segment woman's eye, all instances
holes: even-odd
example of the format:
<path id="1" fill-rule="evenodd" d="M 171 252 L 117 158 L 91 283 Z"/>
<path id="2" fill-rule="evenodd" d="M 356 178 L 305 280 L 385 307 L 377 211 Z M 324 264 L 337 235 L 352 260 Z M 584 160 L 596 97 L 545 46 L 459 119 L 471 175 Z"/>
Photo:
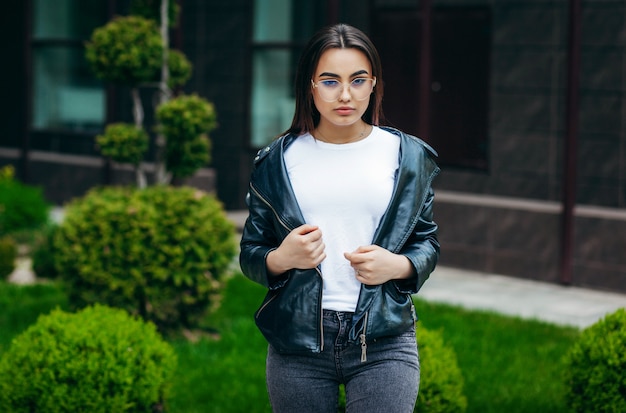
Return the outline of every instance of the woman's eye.
<path id="1" fill-rule="evenodd" d="M 328 79 L 330 80 L 324 80 L 320 81 L 320 84 L 324 86 L 324 87 L 331 88 L 337 87 L 339 84 L 340 83 L 336 80 Z"/>
<path id="2" fill-rule="evenodd" d="M 350 83 L 354 86 L 361 86 L 365 84 L 366 83 L 368 79 L 364 78 L 356 78 Z"/>

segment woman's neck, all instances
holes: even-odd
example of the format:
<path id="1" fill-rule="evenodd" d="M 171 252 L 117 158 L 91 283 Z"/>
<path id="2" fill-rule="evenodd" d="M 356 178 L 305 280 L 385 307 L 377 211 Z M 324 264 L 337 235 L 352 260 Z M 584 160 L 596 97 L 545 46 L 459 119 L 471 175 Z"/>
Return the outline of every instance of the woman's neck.
<path id="1" fill-rule="evenodd" d="M 362 120 L 361 122 L 356 124 L 345 127 L 328 127 L 321 124 L 316 127 L 312 134 L 315 139 L 323 142 L 335 144 L 345 144 L 359 141 L 368 136 L 371 130 L 371 126 Z"/>

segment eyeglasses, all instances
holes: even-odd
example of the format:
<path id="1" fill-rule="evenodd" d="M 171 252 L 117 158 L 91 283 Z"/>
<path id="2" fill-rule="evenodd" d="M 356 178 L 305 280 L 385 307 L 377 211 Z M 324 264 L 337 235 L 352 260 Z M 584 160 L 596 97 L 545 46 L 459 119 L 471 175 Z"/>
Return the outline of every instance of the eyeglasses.
<path id="1" fill-rule="evenodd" d="M 327 102 L 333 102 L 339 99 L 339 98 L 343 92 L 345 83 L 339 81 L 335 79 L 329 79 L 321 80 L 316 83 L 311 79 L 312 87 L 317 89 L 321 99 Z M 348 84 L 349 91 L 351 95 L 355 100 L 362 101 L 368 99 L 376 83 L 376 78 L 357 77 Z"/>

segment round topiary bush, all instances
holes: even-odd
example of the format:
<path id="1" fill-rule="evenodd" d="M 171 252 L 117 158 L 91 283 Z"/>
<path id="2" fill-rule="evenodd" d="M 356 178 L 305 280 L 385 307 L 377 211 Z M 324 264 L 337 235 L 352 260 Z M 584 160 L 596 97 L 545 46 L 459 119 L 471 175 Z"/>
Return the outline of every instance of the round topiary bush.
<path id="1" fill-rule="evenodd" d="M 102 27 L 95 29 L 89 42 L 86 43 L 86 58 L 96 76 L 104 80 L 127 85 L 136 85 L 143 82 L 151 81 L 161 68 L 162 64 L 163 45 L 159 30 L 155 21 L 137 16 L 127 16 L 125 17 L 117 17 Z"/>
<path id="2" fill-rule="evenodd" d="M 626 412 L 626 309 L 622 308 L 611 314 L 584 330 L 577 341 L 566 355 L 565 360 L 567 366 L 565 375 L 567 390 L 566 398 L 568 406 L 572 412 L 583 412 L 587 413 L 602 412 Z"/>
<path id="3" fill-rule="evenodd" d="M 414 412 L 419 413 L 461 413 L 466 411 L 467 401 L 463 391 L 464 381 L 461 371 L 458 366 L 456 355 L 453 348 L 445 345 L 441 333 L 419 327 L 416 332 L 419 348 L 421 373 L 419 394 Z"/>
<path id="4" fill-rule="evenodd" d="M 96 141 L 101 153 L 117 162 L 124 163 L 129 163 L 133 165 L 138 165 L 142 160 L 146 151 L 148 150 L 149 142 L 149 138 L 144 129 L 136 127 L 134 124 L 120 123 L 114 123 L 106 126 L 104 134 L 96 136 Z"/>
<path id="5" fill-rule="evenodd" d="M 154 325 L 132 318 L 122 310 L 97 305 L 73 314 L 57 310 L 39 318 L 37 322 L 15 338 L 0 360 L 0 411 L 18 413 L 42 412 L 51 413 L 64 413 L 87 412 L 93 413 L 162 411 L 169 391 L 170 381 L 176 366 L 176 357 L 172 347 L 158 335 Z"/>
<path id="6" fill-rule="evenodd" d="M 168 52 L 168 61 L 169 77 L 168 86 L 171 88 L 182 86 L 188 81 L 192 73 L 192 64 L 182 52 L 171 48 Z"/>
<path id="7" fill-rule="evenodd" d="M 211 143 L 207 134 L 217 126 L 217 115 L 213 104 L 195 94 L 193 95 L 181 95 L 158 107 L 156 113 L 159 124 L 159 129 L 167 138 L 165 152 L 167 168 L 175 178 L 189 177 L 199 169 L 210 161 L 210 155 Z"/>
<path id="8" fill-rule="evenodd" d="M 236 252 L 234 224 L 227 218 L 220 202 L 214 197 L 202 191 L 186 187 L 153 186 L 142 190 L 110 187 L 90 191 L 86 196 L 67 205 L 64 219 L 55 232 L 54 242 L 56 269 L 68 287 L 70 303 L 78 307 L 98 302 L 125 309 L 155 323 L 162 331 L 197 327 L 212 303 L 216 302 L 221 290 L 221 283 Z"/>

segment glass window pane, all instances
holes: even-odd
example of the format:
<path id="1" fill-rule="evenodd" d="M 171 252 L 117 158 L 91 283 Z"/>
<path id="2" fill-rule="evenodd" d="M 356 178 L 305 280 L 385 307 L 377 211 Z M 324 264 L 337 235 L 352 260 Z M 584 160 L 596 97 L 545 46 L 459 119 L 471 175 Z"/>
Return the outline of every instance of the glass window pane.
<path id="1" fill-rule="evenodd" d="M 89 38 L 94 28 L 104 25 L 106 22 L 106 0 L 56 0 L 52 1 L 48 0 L 33 0 L 33 35 L 34 39 L 70 39 L 81 40 Z"/>
<path id="2" fill-rule="evenodd" d="M 41 46 L 34 49 L 33 91 L 34 95 L 33 128 L 57 128 L 70 129 L 78 131 L 100 131 L 103 126 L 105 118 L 105 94 L 102 84 L 89 72 L 82 47 L 50 46 Z"/>
<path id="3" fill-rule="evenodd" d="M 259 50 L 254 53 L 253 69 L 252 112 L 252 146 L 261 148 L 290 126 L 293 117 L 295 102 L 292 91 L 292 80 L 290 62 L 290 52 L 286 50 Z"/>
<path id="4" fill-rule="evenodd" d="M 253 39 L 257 42 L 282 41 L 287 42 L 291 40 L 292 2 L 291 0 L 255 0 L 254 25 L 254 32 Z"/>

